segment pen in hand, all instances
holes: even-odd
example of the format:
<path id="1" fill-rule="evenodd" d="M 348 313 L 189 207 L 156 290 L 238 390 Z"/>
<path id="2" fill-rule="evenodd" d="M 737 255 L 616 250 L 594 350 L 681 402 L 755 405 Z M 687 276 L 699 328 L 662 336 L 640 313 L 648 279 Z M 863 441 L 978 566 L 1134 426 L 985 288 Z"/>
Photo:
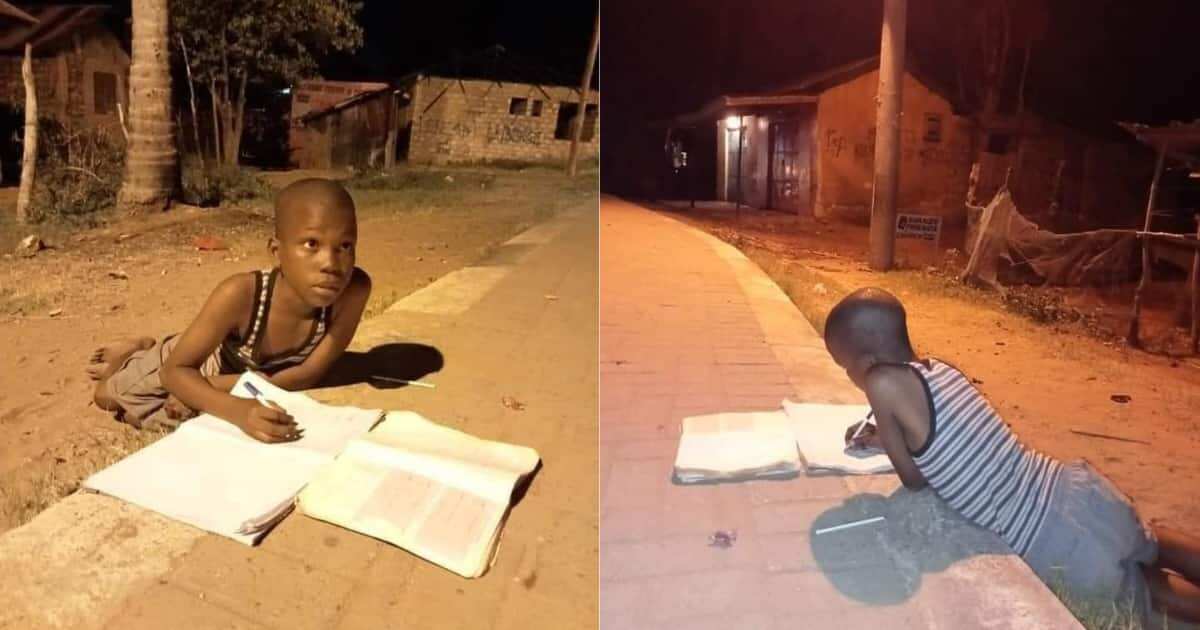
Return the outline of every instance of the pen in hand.
<path id="1" fill-rule="evenodd" d="M 242 383 L 246 389 L 253 397 L 258 402 L 262 405 L 285 414 L 289 413 L 284 408 L 267 398 L 264 393 L 250 382 Z M 296 439 L 303 437 L 304 429 L 299 427 L 293 418 L 291 424 L 295 429 L 291 436 Z"/>

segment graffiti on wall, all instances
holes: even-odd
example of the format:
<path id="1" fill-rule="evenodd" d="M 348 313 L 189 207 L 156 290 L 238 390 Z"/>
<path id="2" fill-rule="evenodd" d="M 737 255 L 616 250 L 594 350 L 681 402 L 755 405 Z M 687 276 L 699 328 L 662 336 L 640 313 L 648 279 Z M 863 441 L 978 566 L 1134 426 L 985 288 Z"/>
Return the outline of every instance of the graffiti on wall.
<path id="1" fill-rule="evenodd" d="M 515 122 L 506 122 L 502 123 L 493 123 L 489 124 L 486 137 L 488 142 L 498 143 L 537 145 L 541 144 L 541 134 L 534 126 L 527 123 Z"/>

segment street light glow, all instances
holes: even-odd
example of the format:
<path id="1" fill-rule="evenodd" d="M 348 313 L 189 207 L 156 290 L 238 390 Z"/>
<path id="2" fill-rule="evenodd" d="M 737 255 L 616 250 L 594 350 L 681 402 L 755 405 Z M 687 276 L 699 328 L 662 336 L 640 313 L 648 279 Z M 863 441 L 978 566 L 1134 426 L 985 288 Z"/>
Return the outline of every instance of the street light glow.
<path id="1" fill-rule="evenodd" d="M 735 130 L 740 128 L 741 124 L 740 116 L 730 115 L 725 120 L 725 125 L 727 129 Z"/>

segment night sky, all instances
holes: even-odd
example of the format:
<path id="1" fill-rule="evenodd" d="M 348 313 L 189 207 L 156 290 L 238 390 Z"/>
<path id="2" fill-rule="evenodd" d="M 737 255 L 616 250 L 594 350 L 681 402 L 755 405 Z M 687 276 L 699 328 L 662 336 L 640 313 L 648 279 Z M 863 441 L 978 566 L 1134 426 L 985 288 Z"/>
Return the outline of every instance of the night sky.
<path id="1" fill-rule="evenodd" d="M 657 157 L 662 145 L 661 133 L 648 128 L 647 121 L 693 110 L 719 94 L 758 90 L 878 53 L 882 0 L 655 0 L 603 0 L 601 58 L 604 65 L 602 123 L 604 138 L 602 188 L 620 192 L 654 164 L 638 161 L 643 156 Z M 1186 0 L 1048 0 L 1044 34 L 1033 46 L 1026 94 L 1031 109 L 1064 122 L 1122 120 L 1156 123 L 1200 117 L 1200 56 L 1195 45 L 1195 25 L 1200 23 L 1200 3 Z M 952 81 L 955 71 L 952 37 L 966 27 L 945 18 L 961 0 L 911 0 L 909 4 L 908 50 L 933 72 Z M 1020 67 L 1019 53 L 1009 67 Z"/>

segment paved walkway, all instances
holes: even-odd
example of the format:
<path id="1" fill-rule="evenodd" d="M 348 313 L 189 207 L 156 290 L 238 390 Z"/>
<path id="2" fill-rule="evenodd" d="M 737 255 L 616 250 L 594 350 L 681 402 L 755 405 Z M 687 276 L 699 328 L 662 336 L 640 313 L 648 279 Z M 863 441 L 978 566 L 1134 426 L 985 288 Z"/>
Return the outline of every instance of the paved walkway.
<path id="1" fill-rule="evenodd" d="M 818 335 L 770 279 L 732 247 L 672 219 L 617 199 L 601 198 L 601 346 L 600 353 L 601 627 L 614 629 L 935 628 L 1078 628 L 1061 604 L 997 538 L 954 517 L 929 492 L 911 493 L 899 488 L 894 477 L 803 477 L 798 480 L 683 487 L 669 481 L 681 418 L 691 415 L 734 410 L 775 409 L 783 398 L 821 402 L 862 402 L 862 397 L 827 356 Z M 886 524 L 812 537 L 813 525 L 839 523 L 878 514 L 887 516 Z M 709 545 L 709 537 L 717 530 L 737 530 L 737 539 L 729 549 Z"/>
<path id="2" fill-rule="evenodd" d="M 435 347 L 445 366 L 424 378 L 438 388 L 378 389 L 362 384 L 317 391 L 314 397 L 342 404 L 412 410 L 475 435 L 532 446 L 542 454 L 544 466 L 523 501 L 510 513 L 496 565 L 482 579 L 465 580 L 387 544 L 293 513 L 257 547 L 247 547 L 102 496 L 78 492 L 0 539 L 0 628 L 105 628 L 131 630 L 142 628 L 453 629 L 595 628 L 597 624 L 597 347 L 597 227 L 594 207 L 581 207 L 515 237 L 483 263 L 452 274 L 411 295 L 362 326 L 350 350 L 386 349 L 377 367 L 405 368 L 401 355 L 419 356 L 408 343 Z M 524 410 L 509 409 L 500 402 L 507 395 L 525 404 Z"/>

